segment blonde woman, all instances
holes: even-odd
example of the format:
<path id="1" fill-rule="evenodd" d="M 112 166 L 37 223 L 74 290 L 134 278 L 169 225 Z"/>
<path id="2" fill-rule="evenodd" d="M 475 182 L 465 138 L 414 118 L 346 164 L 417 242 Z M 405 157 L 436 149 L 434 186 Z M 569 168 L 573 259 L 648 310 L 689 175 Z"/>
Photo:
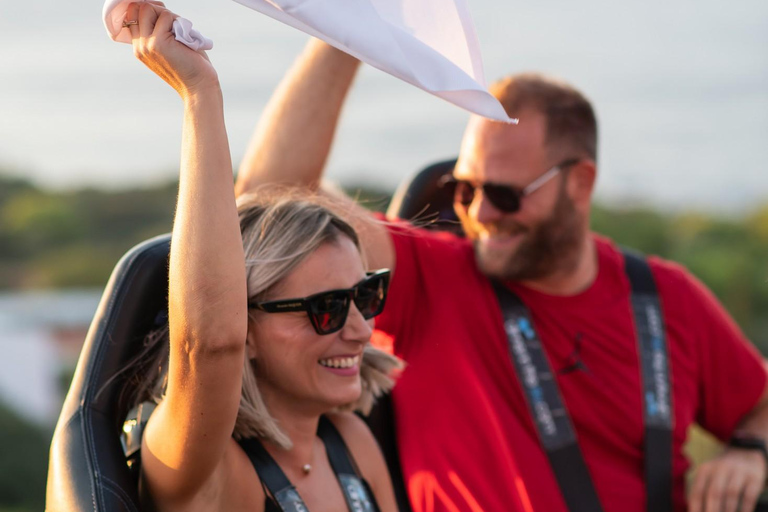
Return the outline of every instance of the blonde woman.
<path id="1" fill-rule="evenodd" d="M 149 366 L 152 370 L 135 392 L 138 400 L 151 396 L 159 403 L 145 429 L 142 444 L 142 496 L 158 511 L 395 511 L 395 499 L 384 461 L 370 432 L 356 416 L 339 410 L 370 406 L 374 394 L 392 385 L 387 375 L 398 361 L 367 346 L 374 318 L 384 307 L 389 274 L 386 270 L 366 274 L 354 229 L 314 200 L 287 197 L 271 200 L 245 198 L 236 206 L 233 189 L 230 154 L 223 118 L 222 97 L 216 73 L 207 57 L 175 41 L 171 31 L 174 15 L 159 3 L 130 4 L 126 17 L 136 56 L 177 91 L 185 104 L 179 193 L 170 258 L 168 334 L 155 336 L 150 342 L 164 348 Z"/>

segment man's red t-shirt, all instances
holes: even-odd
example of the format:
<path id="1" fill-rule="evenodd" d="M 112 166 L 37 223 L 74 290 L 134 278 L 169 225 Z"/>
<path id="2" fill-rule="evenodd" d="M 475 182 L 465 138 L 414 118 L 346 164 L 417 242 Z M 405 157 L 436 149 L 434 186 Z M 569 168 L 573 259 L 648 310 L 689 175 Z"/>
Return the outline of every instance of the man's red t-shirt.
<path id="1" fill-rule="evenodd" d="M 477 270 L 471 243 L 454 236 L 395 226 L 390 229 L 396 252 L 396 268 L 385 311 L 377 320 L 374 344 L 391 347 L 408 365 L 394 391 L 398 444 L 404 475 L 414 512 L 471 512 L 524 511 L 567 512 L 546 456 L 542 450 L 508 351 L 499 306 L 488 280 Z M 643 470 L 643 423 L 638 355 L 630 303 L 630 286 L 624 271 L 622 255 L 609 240 L 595 236 L 599 265 L 598 277 L 588 290 L 574 296 L 550 296 L 510 282 L 511 289 L 526 303 L 551 363 L 599 497 L 606 512 L 646 512 Z M 681 449 L 690 425 L 695 421 L 721 439 L 727 439 L 741 418 L 756 405 L 767 383 L 761 358 L 711 293 L 680 266 L 655 258 L 649 259 L 661 300 L 669 348 L 674 410 L 673 457 L 674 511 L 686 511 L 684 477 L 689 464 Z"/>

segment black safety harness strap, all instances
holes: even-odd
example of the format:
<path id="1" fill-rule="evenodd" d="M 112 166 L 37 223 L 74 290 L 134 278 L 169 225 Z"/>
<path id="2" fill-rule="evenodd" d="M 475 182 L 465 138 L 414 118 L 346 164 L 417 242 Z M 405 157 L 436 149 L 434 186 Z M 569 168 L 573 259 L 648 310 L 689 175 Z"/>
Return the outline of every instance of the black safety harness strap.
<path id="1" fill-rule="evenodd" d="M 346 502 L 350 512 L 379 512 L 351 459 L 342 437 L 332 423 L 322 415 L 318 427 L 318 436 L 323 441 L 330 464 L 339 481 Z M 260 479 L 279 507 L 282 512 L 308 512 L 308 508 L 293 485 L 276 462 L 267 451 L 259 440 L 255 438 L 238 440 L 241 446 L 248 456 Z"/>
<path id="2" fill-rule="evenodd" d="M 352 459 L 340 434 L 331 421 L 322 415 L 319 422 L 318 435 L 324 443 L 330 464 L 340 483 L 349 510 L 353 512 L 377 512 L 377 508 L 374 503 L 364 485 L 358 470 L 354 465 Z"/>
<path id="3" fill-rule="evenodd" d="M 528 309 L 518 297 L 500 282 L 492 282 L 502 312 L 511 358 L 530 410 L 539 439 L 546 453 L 567 506 L 571 512 L 599 512 L 603 510 L 582 454 L 570 416 L 563 402 L 555 376 L 534 326 Z M 645 259 L 631 253 L 625 253 L 625 269 L 632 288 L 632 307 L 637 334 L 643 392 L 645 435 L 645 467 L 649 512 L 669 512 L 672 508 L 671 494 L 672 476 L 672 415 L 668 355 L 662 314 L 653 277 Z"/>
<path id="4" fill-rule="evenodd" d="M 253 438 L 239 440 L 240 445 L 248 456 L 261 481 L 272 496 L 282 512 L 307 512 L 307 508 L 297 491 L 280 467 L 269 454 L 258 439 Z"/>
<path id="5" fill-rule="evenodd" d="M 493 286 L 499 301 L 504 319 L 504 327 L 508 341 L 508 347 L 517 375 L 522 387 L 541 443 L 549 459 L 550 464 L 569 510 L 573 512 L 601 512 L 602 508 L 579 447 L 571 420 L 563 401 L 552 370 L 526 307 L 519 298 L 501 283 L 493 282 Z"/>
<path id="6" fill-rule="evenodd" d="M 645 472 L 647 495 L 647 510 L 664 512 L 672 510 L 672 434 L 673 426 L 671 380 L 669 369 L 669 356 L 663 317 L 656 287 L 650 268 L 644 258 L 632 252 L 624 251 L 625 263 L 625 270 L 632 288 L 632 304 L 637 335 L 643 390 L 645 442 Z"/>

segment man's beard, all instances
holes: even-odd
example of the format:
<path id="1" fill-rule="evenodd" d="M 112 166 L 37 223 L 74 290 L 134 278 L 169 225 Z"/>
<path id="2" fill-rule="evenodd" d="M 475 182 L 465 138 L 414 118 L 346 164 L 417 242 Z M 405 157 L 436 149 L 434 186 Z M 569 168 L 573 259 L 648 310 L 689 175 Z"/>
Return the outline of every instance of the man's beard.
<path id="1" fill-rule="evenodd" d="M 561 271 L 572 270 L 577 264 L 579 249 L 583 241 L 582 230 L 582 217 L 576 210 L 572 200 L 568 196 L 563 186 L 551 215 L 537 226 L 530 228 L 515 222 L 501 222 L 495 226 L 497 232 L 514 234 L 520 232 L 525 237 L 517 248 L 508 254 L 484 254 L 479 241 L 475 237 L 474 244 L 476 257 L 480 270 L 490 277 L 519 281 L 528 281 L 540 279 Z"/>

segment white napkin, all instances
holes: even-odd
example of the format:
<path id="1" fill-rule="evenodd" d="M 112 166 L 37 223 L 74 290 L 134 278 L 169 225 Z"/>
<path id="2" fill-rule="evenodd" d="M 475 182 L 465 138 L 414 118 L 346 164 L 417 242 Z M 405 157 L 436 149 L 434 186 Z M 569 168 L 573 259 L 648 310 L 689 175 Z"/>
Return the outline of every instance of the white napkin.
<path id="1" fill-rule="evenodd" d="M 367 63 L 469 111 L 494 120 L 516 123 L 516 119 L 510 119 L 501 105 L 488 91 L 486 87 L 479 45 L 466 0 L 234 0 L 237 2 L 318 38 Z"/>
<path id="2" fill-rule="evenodd" d="M 121 25 L 125 19 L 125 14 L 129 3 L 140 3 L 146 0 L 106 0 L 102 11 L 104 25 L 111 38 L 115 41 L 127 43 L 131 43 L 130 29 Z M 201 50 L 210 50 L 213 46 L 213 42 L 204 36 L 198 31 L 192 28 L 192 23 L 188 20 L 178 16 L 174 21 L 173 26 L 173 30 L 176 40 L 196 51 Z"/>

